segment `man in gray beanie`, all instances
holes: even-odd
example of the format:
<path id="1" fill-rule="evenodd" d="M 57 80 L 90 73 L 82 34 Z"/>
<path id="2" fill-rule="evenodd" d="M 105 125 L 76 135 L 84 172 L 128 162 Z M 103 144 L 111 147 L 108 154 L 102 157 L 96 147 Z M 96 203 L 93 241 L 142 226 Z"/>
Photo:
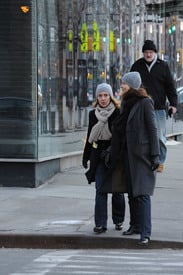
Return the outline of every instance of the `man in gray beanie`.
<path id="1" fill-rule="evenodd" d="M 130 73 L 126 73 L 122 78 L 123 83 L 124 82 L 130 87 L 136 90 L 138 90 L 140 87 L 142 83 L 140 75 L 138 72 L 128 72 Z"/>

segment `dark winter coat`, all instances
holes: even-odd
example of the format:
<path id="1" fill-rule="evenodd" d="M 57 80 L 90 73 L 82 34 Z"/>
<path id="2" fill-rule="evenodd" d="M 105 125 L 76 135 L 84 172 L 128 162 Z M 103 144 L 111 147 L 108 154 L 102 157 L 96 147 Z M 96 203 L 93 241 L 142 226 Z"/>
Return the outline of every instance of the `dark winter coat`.
<path id="1" fill-rule="evenodd" d="M 153 102 L 150 98 L 143 98 L 136 103 L 132 108 L 129 114 L 127 121 L 126 130 L 124 134 L 125 136 L 121 136 L 121 139 L 125 139 L 128 155 L 130 171 L 131 180 L 132 184 L 132 194 L 134 197 L 142 195 L 152 195 L 154 190 L 156 177 L 156 173 L 151 170 L 151 156 L 159 155 L 159 143 L 155 118 Z M 119 152 L 118 157 L 113 165 L 119 168 L 119 163 L 122 159 L 122 164 L 121 168 L 124 172 L 124 161 L 125 155 L 121 155 L 120 149 L 116 148 Z M 119 137 L 113 133 L 113 144 L 119 144 Z M 120 180 L 124 186 L 125 179 L 123 176 Z"/>
<path id="2" fill-rule="evenodd" d="M 134 197 L 141 195 L 152 195 L 154 190 L 156 177 L 156 173 L 151 170 L 151 156 L 159 155 L 159 142 L 154 111 L 153 101 L 148 98 L 145 98 L 137 103 L 133 108 L 130 113 L 127 123 L 126 136 L 128 155 L 130 167 L 130 172 L 132 183 L 132 191 Z"/>
<path id="3" fill-rule="evenodd" d="M 170 105 L 176 107 L 177 105 L 177 96 L 176 89 L 174 83 L 174 81 L 167 63 L 161 59 L 157 58 L 157 60 L 151 69 L 149 73 L 149 71 L 146 65 L 145 60 L 144 58 L 140 58 L 133 65 L 132 64 L 131 71 L 137 71 L 140 73 L 142 80 L 143 85 L 147 91 L 148 94 L 153 98 L 155 106 L 155 109 L 166 109 L 166 98 L 168 98 Z"/>
<path id="4" fill-rule="evenodd" d="M 83 159 L 86 161 L 90 161 L 90 166 L 88 170 L 85 174 L 89 183 L 95 182 L 95 175 L 97 166 L 99 162 L 100 160 L 101 162 L 101 155 L 102 151 L 106 150 L 110 145 L 111 144 L 111 140 L 101 140 L 96 143 L 97 145 L 97 147 L 88 142 L 89 137 L 93 126 L 98 122 L 98 120 L 95 114 L 95 109 L 94 109 L 89 112 L 89 121 L 87 135 L 86 141 L 83 154 Z M 112 132 L 112 126 L 113 122 L 115 119 L 119 114 L 120 110 L 116 108 L 112 114 L 108 119 L 108 126 L 110 131 Z"/>

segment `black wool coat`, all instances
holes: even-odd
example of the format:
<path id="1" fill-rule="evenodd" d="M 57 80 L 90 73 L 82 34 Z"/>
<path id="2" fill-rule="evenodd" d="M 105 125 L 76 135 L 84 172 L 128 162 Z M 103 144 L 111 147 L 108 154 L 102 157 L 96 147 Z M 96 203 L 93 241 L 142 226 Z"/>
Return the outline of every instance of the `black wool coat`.
<path id="1" fill-rule="evenodd" d="M 95 177 L 96 169 L 98 164 L 101 160 L 100 158 L 102 150 L 106 150 L 110 145 L 111 144 L 111 140 L 101 140 L 97 142 L 97 147 L 92 145 L 88 141 L 92 128 L 98 121 L 98 120 L 95 114 L 95 109 L 94 109 L 89 112 L 89 120 L 87 134 L 86 141 L 83 153 L 83 159 L 86 161 L 90 161 L 90 165 L 88 170 L 85 174 L 87 178 L 89 184 L 93 182 L 95 182 Z M 108 126 L 110 131 L 112 132 L 112 128 L 113 122 L 118 115 L 119 115 L 120 111 L 117 107 L 112 114 L 108 119 Z"/>
<path id="2" fill-rule="evenodd" d="M 112 168 L 116 175 L 118 174 L 118 181 L 121 181 L 121 184 L 126 185 L 124 174 L 124 161 L 127 156 L 121 154 L 125 153 L 120 151 L 120 141 L 124 142 L 124 138 L 126 144 L 129 163 L 129 172 L 131 180 L 132 186 L 132 194 L 134 198 L 141 195 L 152 195 L 154 191 L 156 179 L 156 172 L 151 171 L 151 156 L 159 155 L 159 143 L 156 123 L 154 111 L 154 106 L 153 101 L 149 98 L 145 98 L 138 101 L 132 108 L 129 114 L 127 121 L 126 129 L 123 135 L 120 136 L 113 132 L 113 138 L 112 144 L 116 145 L 114 150 L 112 146 L 112 159 L 111 159 L 113 168 Z M 116 178 L 113 174 L 114 182 L 113 180 L 112 185 L 115 185 Z M 119 171 L 123 171 L 120 174 Z"/>
<path id="3" fill-rule="evenodd" d="M 156 178 L 156 172 L 153 172 L 151 168 L 151 156 L 159 155 L 159 142 L 157 129 L 153 102 L 150 98 L 145 98 L 137 103 L 132 109 L 128 118 L 126 130 L 126 136 L 128 155 L 130 167 L 130 172 L 132 184 L 132 192 L 134 197 L 142 195 L 152 195 L 154 191 L 155 184 Z"/>

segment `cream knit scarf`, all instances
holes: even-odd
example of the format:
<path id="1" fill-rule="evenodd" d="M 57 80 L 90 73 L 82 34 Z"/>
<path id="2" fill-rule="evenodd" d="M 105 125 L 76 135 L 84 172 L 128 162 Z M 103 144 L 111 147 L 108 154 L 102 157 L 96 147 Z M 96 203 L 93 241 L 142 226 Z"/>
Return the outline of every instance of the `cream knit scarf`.
<path id="1" fill-rule="evenodd" d="M 116 109 L 112 101 L 107 107 L 103 108 L 102 108 L 98 105 L 97 105 L 95 110 L 95 114 L 98 120 L 98 121 L 92 128 L 89 138 L 89 143 L 97 142 L 99 140 L 109 140 L 111 137 L 112 136 L 108 126 L 108 119 L 114 111 Z"/>

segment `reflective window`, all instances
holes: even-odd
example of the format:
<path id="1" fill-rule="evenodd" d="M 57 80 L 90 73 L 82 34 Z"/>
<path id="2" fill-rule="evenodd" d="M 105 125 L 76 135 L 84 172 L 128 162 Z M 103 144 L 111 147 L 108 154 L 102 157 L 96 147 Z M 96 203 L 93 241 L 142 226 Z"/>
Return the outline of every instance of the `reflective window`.
<path id="1" fill-rule="evenodd" d="M 37 108 L 36 103 L 35 90 L 33 93 L 33 88 L 34 78 L 32 73 L 33 69 L 33 65 L 32 61 L 33 57 L 32 47 L 34 43 L 32 37 L 32 4 L 30 0 L 28 5 L 21 5 L 20 1 L 15 0 L 13 1 L 1 1 L 0 4 L 0 158 L 26 159 L 24 158 L 33 159 L 37 157 L 37 119 L 36 114 Z"/>
<path id="2" fill-rule="evenodd" d="M 183 24 L 182 18 L 183 12 L 183 5 L 180 0 L 175 3 L 172 1 L 156 1 L 156 2 L 141 0 L 104 0 L 100 1 L 90 0 L 83 0 L 79 1 L 73 0 L 62 1 L 56 0 L 40 0 L 38 3 L 38 23 L 39 27 L 38 44 L 38 81 L 40 97 L 39 110 L 39 156 L 63 153 L 70 151 L 76 151 L 82 149 L 87 121 L 88 113 L 95 98 L 95 90 L 98 83 L 107 82 L 111 84 L 113 88 L 114 95 L 119 99 L 120 83 L 121 76 L 130 69 L 131 65 L 134 61 L 142 56 L 142 47 L 145 39 L 152 39 L 157 46 L 160 58 L 168 62 L 177 86 L 183 86 L 182 74 Z M 70 135 L 70 140 L 65 140 L 67 136 L 68 131 Z"/>
<path id="3" fill-rule="evenodd" d="M 88 113 L 92 107 L 92 103 L 95 99 L 95 90 L 98 83 L 107 82 L 112 85 L 115 98 L 119 98 L 121 76 L 130 69 L 132 63 L 142 55 L 142 47 L 145 39 L 152 39 L 157 46 L 159 57 L 168 62 L 179 92 L 183 86 L 183 65 L 182 61 L 183 41 L 183 1 L 117 0 L 31 0 L 26 4 L 19 0 L 9 1 L 1 0 L 0 5 L 0 135 L 0 158 L 25 158 L 32 159 L 55 156 L 64 153 L 82 150 L 86 133 Z M 179 112 L 176 119 L 182 119 L 182 101 L 179 93 Z"/>

